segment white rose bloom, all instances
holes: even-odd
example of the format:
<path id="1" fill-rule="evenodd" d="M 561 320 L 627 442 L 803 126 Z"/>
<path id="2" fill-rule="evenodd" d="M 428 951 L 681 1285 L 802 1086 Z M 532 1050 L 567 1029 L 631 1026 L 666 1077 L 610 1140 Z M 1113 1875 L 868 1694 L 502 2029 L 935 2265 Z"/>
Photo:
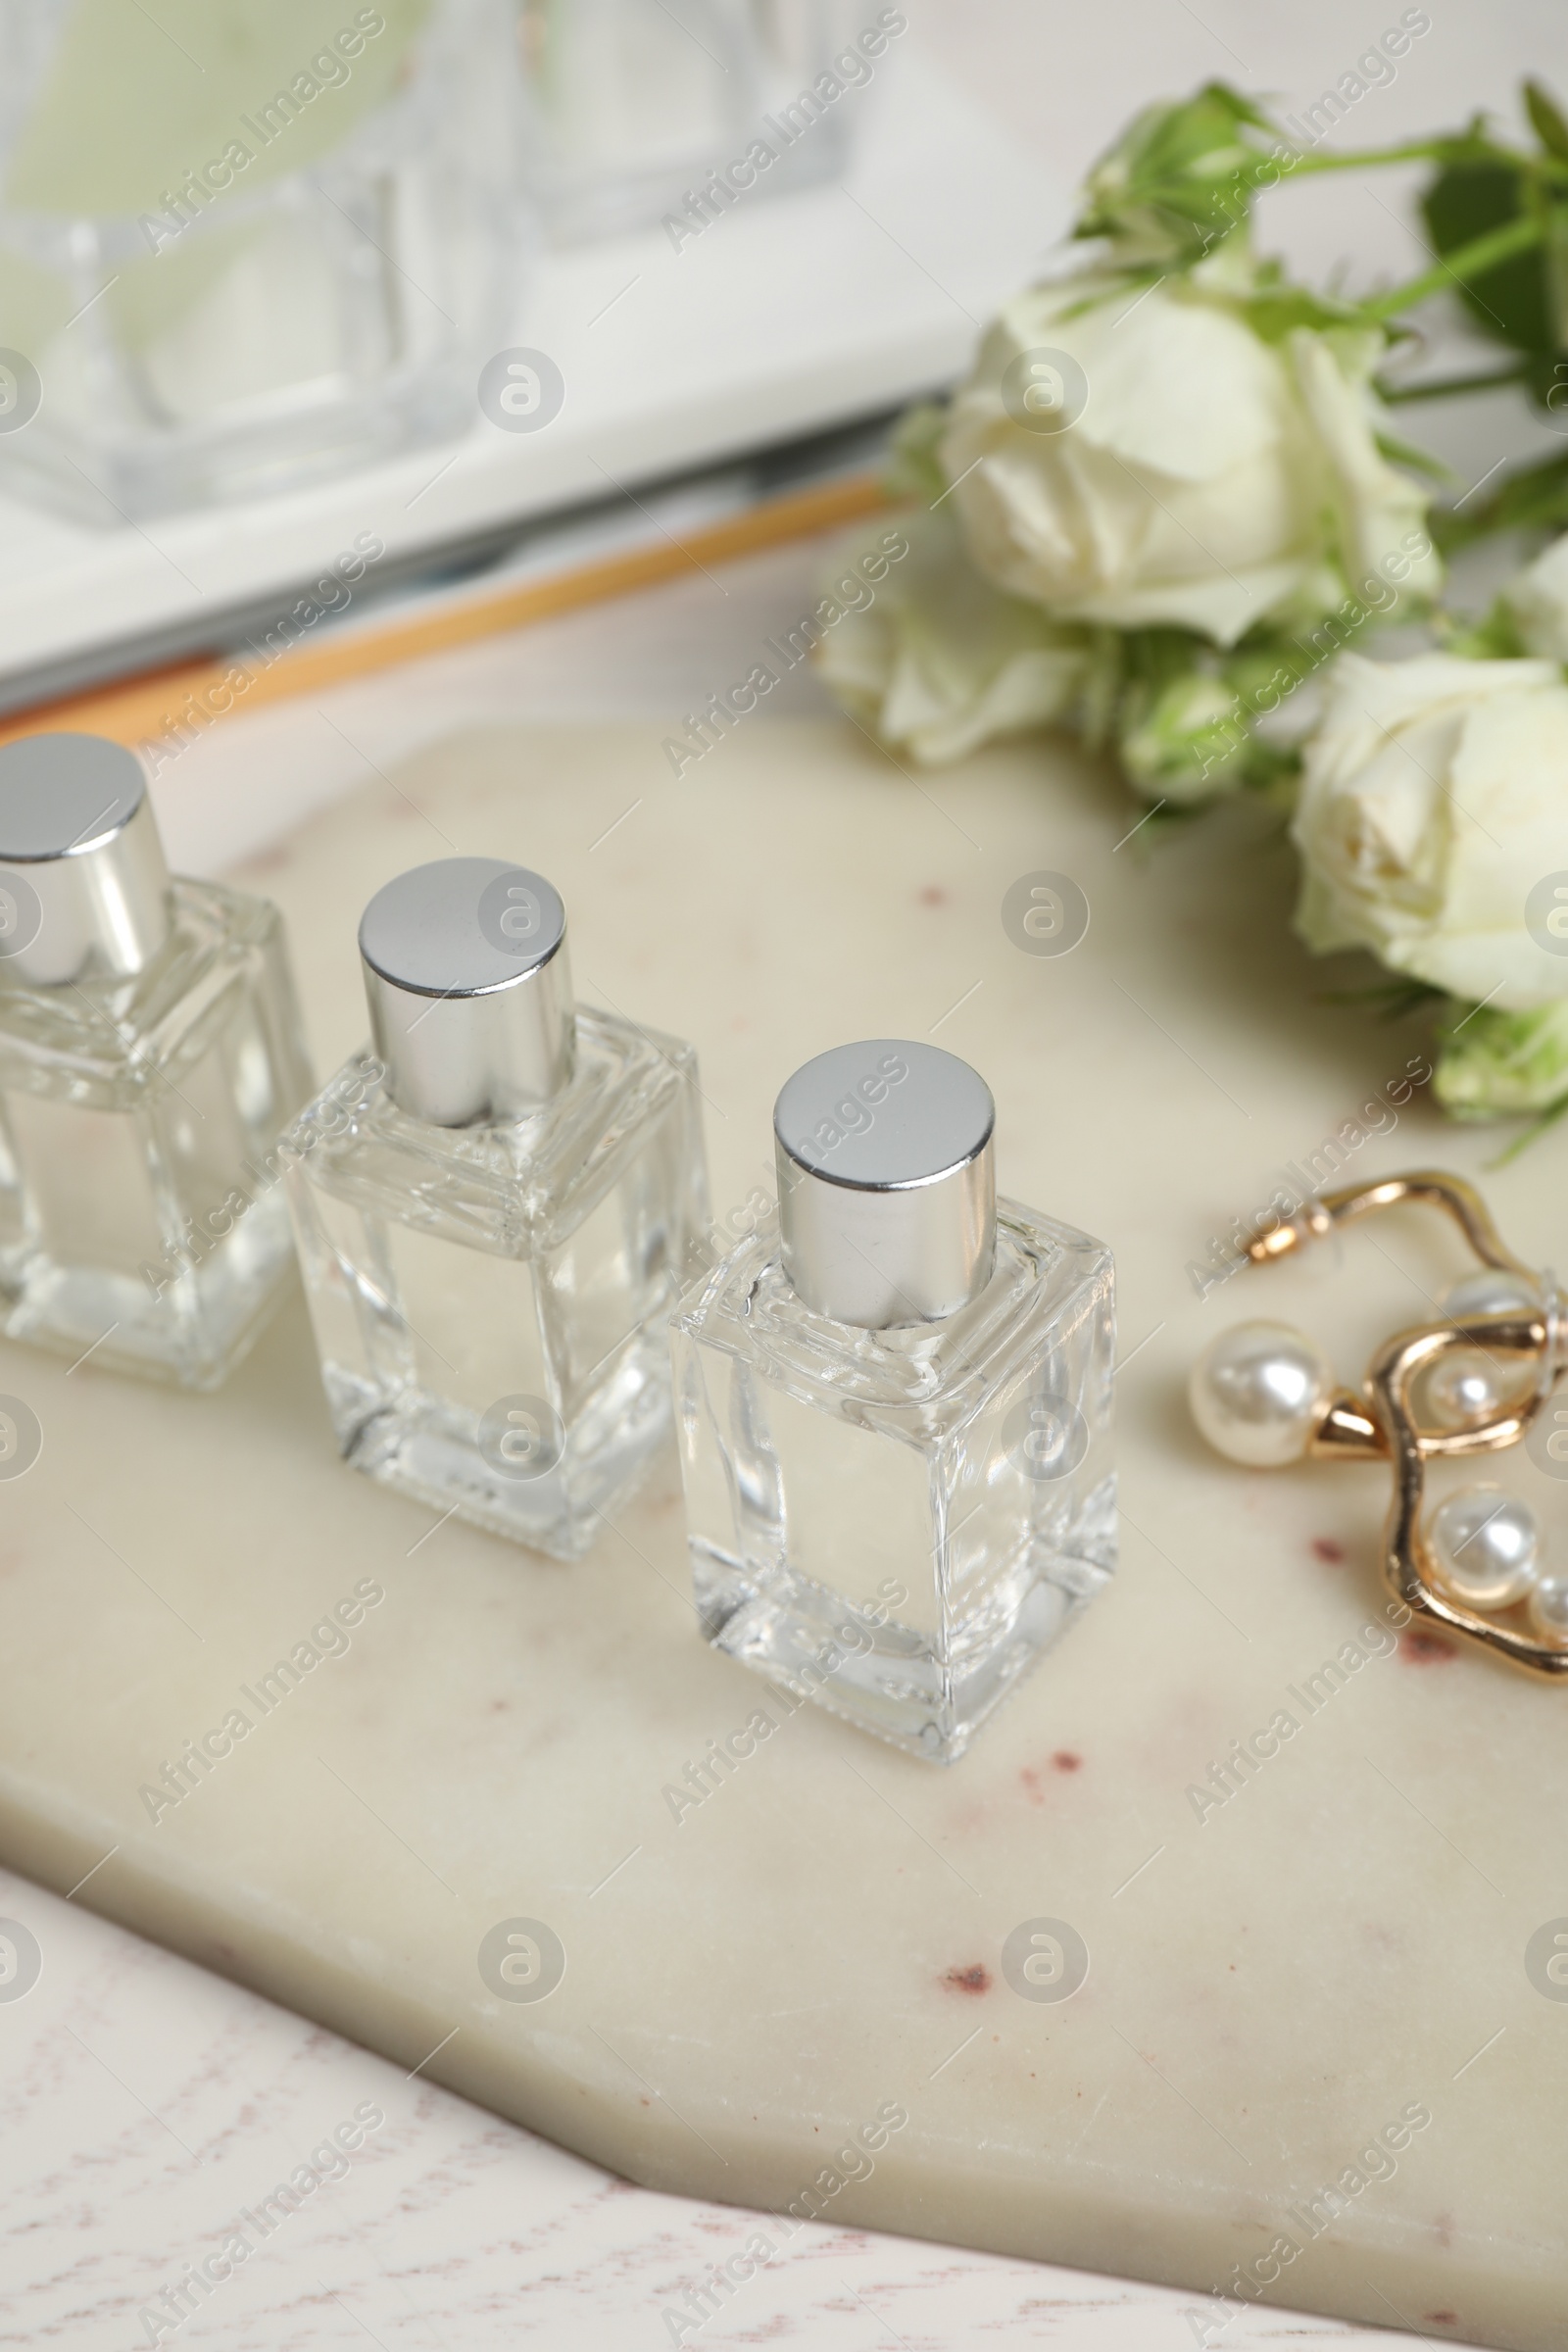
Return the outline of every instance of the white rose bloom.
<path id="1" fill-rule="evenodd" d="M 1316 617 L 1370 581 L 1383 610 L 1395 595 L 1435 591 L 1442 567 L 1424 529 L 1426 495 L 1385 462 L 1376 445 L 1378 409 L 1367 383 L 1384 342 L 1376 331 L 1295 327 L 1281 343 L 1262 340 L 1227 294 L 1188 278 L 1135 296 L 1115 282 L 1088 277 L 1028 291 L 1008 303 L 983 342 L 973 374 L 954 402 L 940 456 L 976 563 L 1004 590 L 1040 602 L 1054 616 L 1128 628 L 1179 624 L 1228 646 L 1270 616 Z M 1061 353 L 1081 370 L 1088 397 L 1076 420 L 1049 432 L 1019 419 L 1028 354 Z"/>
<path id="2" fill-rule="evenodd" d="M 1515 620 L 1523 640 L 1531 653 L 1560 662 L 1568 662 L 1568 535 L 1562 536 L 1525 568 L 1504 592 L 1504 601 Z"/>
<path id="3" fill-rule="evenodd" d="M 990 738 L 1059 721 L 1074 709 L 1088 664 L 1082 631 L 1055 627 L 1037 608 L 1001 593 L 973 569 L 964 553 L 956 524 L 944 513 L 914 511 L 898 518 L 910 552 L 876 588 L 872 603 L 845 613 L 816 649 L 816 663 L 838 699 L 887 743 L 929 764 L 956 759 Z M 858 537 L 839 549 L 833 577 L 854 563 L 863 544 Z"/>
<path id="4" fill-rule="evenodd" d="M 1538 883 L 1568 866 L 1568 688 L 1555 664 L 1542 661 L 1471 661 L 1436 654 L 1384 665 L 1345 653 L 1329 674 L 1322 719 L 1308 744 L 1293 834 L 1305 865 L 1297 927 L 1315 952 L 1366 946 L 1391 967 L 1469 1001 L 1489 1001 L 1496 1010 L 1528 1010 L 1568 994 L 1568 960 L 1539 947 L 1526 925 L 1526 899 Z"/>

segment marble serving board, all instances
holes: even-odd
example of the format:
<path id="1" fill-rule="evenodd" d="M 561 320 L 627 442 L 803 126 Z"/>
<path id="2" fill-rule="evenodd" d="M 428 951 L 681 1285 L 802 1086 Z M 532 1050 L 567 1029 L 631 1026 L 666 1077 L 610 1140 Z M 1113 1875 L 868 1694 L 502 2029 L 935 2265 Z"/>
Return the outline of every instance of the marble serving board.
<path id="1" fill-rule="evenodd" d="M 404 865 L 456 851 L 513 856 L 550 873 L 569 904 L 579 994 L 699 1042 L 716 1207 L 736 1209 L 767 1179 L 771 1098 L 798 1061 L 855 1034 L 929 1036 L 977 1062 L 997 1094 L 1002 1189 L 1112 1241 L 1119 1258 L 1122 1565 L 1111 1587 L 950 1772 L 918 1764 L 804 1706 L 690 1802 L 688 1771 L 747 1725 L 767 1690 L 696 1635 L 673 1457 L 582 1565 L 565 1570 L 374 1488 L 336 1461 L 297 1294 L 220 1395 L 191 1398 L 3 1347 L 0 1385 L 37 1412 L 42 1456 L 0 1494 L 0 1861 L 228 1975 L 635 2180 L 743 2208 L 662 2319 L 662 2341 L 745 2328 L 748 2270 L 808 2214 L 1534 2352 L 1562 2343 L 1568 2289 L 1562 2165 L 1568 2015 L 1526 1972 L 1531 1936 L 1567 1909 L 1568 1696 L 1425 1636 L 1391 1637 L 1375 1562 L 1386 1482 L 1364 1467 L 1248 1475 L 1205 1455 L 1186 1421 L 1186 1367 L 1223 1322 L 1272 1312 L 1314 1329 L 1348 1375 L 1465 1266 L 1445 1229 L 1413 1212 L 1200 1295 L 1192 1264 L 1331 1137 L 1366 1172 L 1436 1162 L 1476 1173 L 1496 1138 L 1447 1127 L 1398 1086 L 1423 1038 L 1320 997 L 1334 981 L 1289 936 L 1293 854 L 1266 810 L 1230 809 L 1152 843 L 1109 772 L 1059 745 L 1011 746 L 916 781 L 846 724 L 758 722 L 673 780 L 657 725 L 492 731 L 450 740 L 328 811 L 239 876 L 283 905 L 322 1072 L 361 1041 L 354 928 L 366 897 Z M 1535 1263 L 1562 1254 L 1561 1138 L 1484 1178 L 1507 1237 Z M 1020 953 L 1001 919 L 1008 887 L 1041 869 L 1071 874 L 1091 903 L 1089 935 L 1065 956 Z M 1028 1998 L 1009 1938 L 1039 1920 L 1067 1923 L 1089 1963 L 1071 1999 Z M 1214 1764 L 1285 1711 L 1297 1730 L 1224 1803 L 1203 1795 Z M 249 1728 L 176 1804 L 142 1793 L 237 1709 Z M 497 1958 L 520 1931 L 547 1956 L 547 1997 L 514 1999 Z M 1560 1549 L 1562 1494 L 1510 1457 L 1501 1473 L 1540 1502 Z M 1225 2307 L 1198 2302 L 1195 2334 L 1223 2344 Z"/>

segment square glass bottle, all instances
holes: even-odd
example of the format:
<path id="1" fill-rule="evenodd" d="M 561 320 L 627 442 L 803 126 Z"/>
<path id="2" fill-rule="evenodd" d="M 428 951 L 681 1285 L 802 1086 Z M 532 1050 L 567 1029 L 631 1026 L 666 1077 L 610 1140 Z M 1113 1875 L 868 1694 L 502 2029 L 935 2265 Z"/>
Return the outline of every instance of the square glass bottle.
<path id="1" fill-rule="evenodd" d="M 0 749 L 0 1328 L 9 1336 L 203 1390 L 218 1385 L 247 1348 L 292 1269 L 293 1248 L 274 1155 L 279 1132 L 312 1091 L 279 914 L 269 903 L 210 883 L 169 876 L 139 762 L 126 749 L 88 735 L 30 736 Z"/>
<path id="2" fill-rule="evenodd" d="M 777 0 L 707 0 L 699 28 L 660 0 L 517 0 L 529 120 L 525 168 L 552 237 L 563 245 L 662 225 L 678 251 L 740 197 L 748 204 L 844 174 L 855 130 L 854 105 L 825 104 L 813 86 L 835 63 L 831 87 L 865 83 L 907 19 L 890 9 L 868 24 L 843 0 L 811 0 L 809 7 L 780 6 Z"/>
<path id="3" fill-rule="evenodd" d="M 1114 1264 L 1103 1244 L 994 1195 L 991 1093 L 968 1065 L 930 1046 L 882 1039 L 837 1049 L 805 1065 L 782 1090 L 774 1116 L 780 1212 L 689 1290 L 674 1319 L 675 1377 L 697 1607 L 709 1640 L 747 1664 L 912 1753 L 947 1763 L 961 1755 L 977 1728 L 1115 1567 L 1115 1481 L 1110 1459 Z"/>
<path id="4" fill-rule="evenodd" d="M 534 236 L 520 177 L 524 132 L 515 0 L 393 0 L 333 10 L 299 0 L 180 0 L 171 14 L 112 0 L 0 0 L 0 325 L 7 350 L 0 364 L 0 481 L 105 526 L 128 516 L 276 496 L 467 431 L 477 375 L 521 316 Z"/>
<path id="5" fill-rule="evenodd" d="M 325 1390 L 340 1449 L 351 1465 L 401 1492 L 563 1559 L 580 1557 L 666 1438 L 672 1423 L 666 1320 L 707 1232 L 706 1181 L 693 1049 L 615 1016 L 572 1004 L 562 900 L 542 876 L 495 859 L 460 857 L 417 868 L 387 885 L 368 906 L 359 936 L 374 1040 L 305 1111 L 290 1136 L 290 1195 Z"/>

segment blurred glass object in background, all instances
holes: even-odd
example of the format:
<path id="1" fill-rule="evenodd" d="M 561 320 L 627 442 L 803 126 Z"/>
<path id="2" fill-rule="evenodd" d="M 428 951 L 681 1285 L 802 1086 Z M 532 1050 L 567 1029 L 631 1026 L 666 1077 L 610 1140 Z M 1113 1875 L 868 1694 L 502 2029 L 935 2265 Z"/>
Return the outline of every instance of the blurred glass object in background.
<path id="1" fill-rule="evenodd" d="M 150 12 L 127 0 L 0 0 L 0 483 L 98 520 L 282 490 L 466 430 L 474 417 L 476 368 L 514 324 L 526 279 L 532 215 L 521 182 L 522 99 L 513 0 L 160 0 Z"/>
<path id="2" fill-rule="evenodd" d="M 759 140 L 771 152 L 768 164 L 753 157 L 747 201 L 832 178 L 843 169 L 854 114 L 840 99 L 874 71 L 863 55 L 855 54 L 847 76 L 832 73 L 833 54 L 878 17 L 870 0 L 857 12 L 854 0 L 515 0 L 532 123 L 526 151 L 528 176 L 553 241 L 563 246 L 657 224 L 702 186 L 710 172 L 744 158 Z M 814 86 L 824 74 L 838 89 Z"/>

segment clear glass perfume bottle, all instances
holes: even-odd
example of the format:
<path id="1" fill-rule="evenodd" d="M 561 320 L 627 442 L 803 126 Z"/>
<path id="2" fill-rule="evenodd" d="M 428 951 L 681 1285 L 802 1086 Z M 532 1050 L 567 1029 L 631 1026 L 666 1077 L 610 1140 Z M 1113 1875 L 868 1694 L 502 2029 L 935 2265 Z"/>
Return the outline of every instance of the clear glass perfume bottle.
<path id="1" fill-rule="evenodd" d="M 170 15 L 109 0 L 0 0 L 0 479 L 10 488 L 112 528 L 122 516 L 275 494 L 464 433 L 473 419 L 475 376 L 520 316 L 534 237 L 521 178 L 524 105 L 514 0 L 391 0 L 334 11 L 272 0 L 179 0 Z"/>
<path id="2" fill-rule="evenodd" d="M 551 232 L 561 244 L 621 234 L 673 218 L 677 250 L 743 194 L 747 203 L 842 175 L 856 131 L 856 105 L 823 98 L 821 80 L 842 95 L 868 82 L 907 19 L 891 9 L 867 22 L 841 0 L 783 6 L 780 0 L 705 0 L 697 21 L 662 0 L 515 0 L 530 120 L 524 167 Z"/>
<path id="3" fill-rule="evenodd" d="M 290 1192 L 326 1393 L 341 1452 L 357 1469 L 402 1492 L 564 1559 L 580 1556 L 668 1435 L 671 1413 L 666 1319 L 707 1233 L 706 1177 L 692 1048 L 571 1001 L 563 902 L 542 876 L 499 860 L 462 857 L 419 867 L 388 884 L 368 906 L 359 934 L 373 1040 L 304 1113 L 291 1134 Z"/>
<path id="4" fill-rule="evenodd" d="M 1110 1460 L 1114 1264 L 1103 1244 L 994 1195 L 992 1095 L 969 1065 L 931 1046 L 881 1039 L 835 1049 L 803 1066 L 781 1091 L 774 1115 L 779 1212 L 685 1295 L 674 1320 L 675 1375 L 697 1604 L 708 1639 L 742 1661 L 912 1753 L 947 1763 L 1114 1569 L 1115 1479 Z"/>
<path id="5" fill-rule="evenodd" d="M 122 747 L 83 734 L 30 736 L 0 749 L 0 1326 L 7 1335 L 198 1388 L 216 1387 L 249 1346 L 292 1266 L 292 1243 L 276 1160 L 277 1136 L 312 1090 L 278 911 L 267 902 L 210 883 L 169 876 L 138 760 Z"/>

